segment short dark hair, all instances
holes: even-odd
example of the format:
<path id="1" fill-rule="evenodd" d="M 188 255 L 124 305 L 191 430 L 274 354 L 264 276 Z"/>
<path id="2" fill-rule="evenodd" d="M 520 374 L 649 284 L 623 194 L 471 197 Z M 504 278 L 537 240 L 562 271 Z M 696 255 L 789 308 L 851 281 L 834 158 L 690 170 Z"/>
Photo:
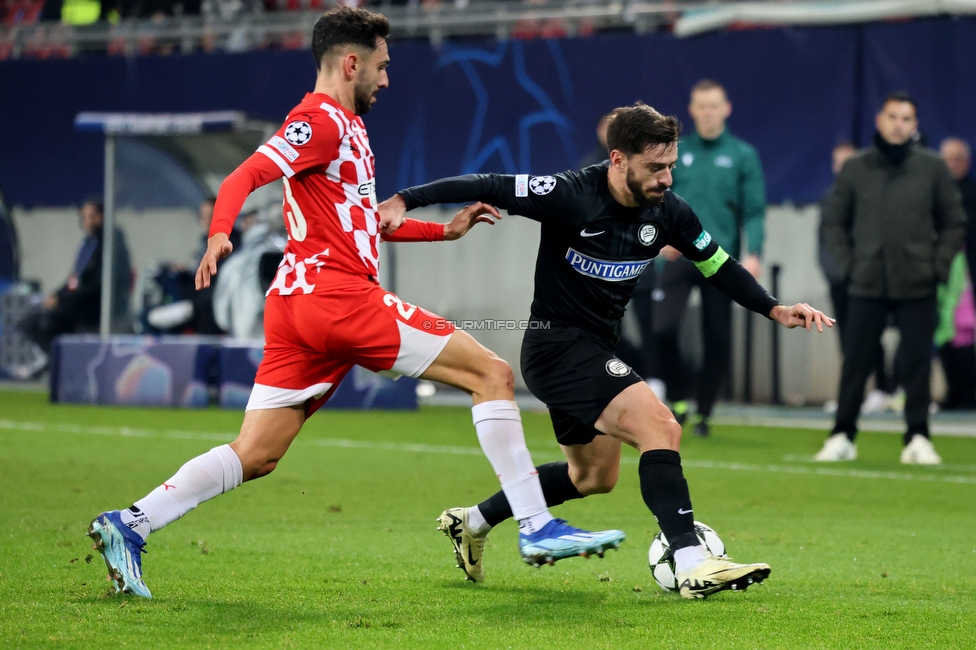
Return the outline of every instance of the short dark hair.
<path id="1" fill-rule="evenodd" d="M 907 103 L 911 104 L 915 113 L 915 117 L 918 118 L 918 106 L 916 101 L 912 95 L 904 91 L 896 91 L 888 94 L 885 98 L 881 106 L 881 111 L 890 102 Z"/>
<path id="2" fill-rule="evenodd" d="M 723 94 L 727 95 L 726 89 L 719 83 L 711 79 L 702 79 L 693 86 L 691 92 L 692 94 L 699 91 L 705 91 L 715 89 L 721 90 Z"/>
<path id="3" fill-rule="evenodd" d="M 85 197 L 82 203 L 82 207 L 87 204 L 93 205 L 97 210 L 100 215 L 104 215 L 104 202 L 102 196 L 97 194 Z"/>
<path id="4" fill-rule="evenodd" d="M 331 49 L 344 45 L 355 45 L 368 50 L 375 50 L 377 37 L 386 39 L 389 35 L 390 26 L 387 18 L 381 14 L 358 8 L 342 6 L 326 12 L 318 19 L 313 29 L 312 40 L 312 50 L 318 70 L 321 66 L 322 59 Z"/>
<path id="5" fill-rule="evenodd" d="M 633 105 L 615 109 L 612 114 L 607 134 L 607 146 L 611 151 L 616 150 L 627 156 L 641 153 L 656 146 L 676 144 L 680 135 L 682 126 L 679 120 L 673 115 L 666 116 L 640 101 Z"/>

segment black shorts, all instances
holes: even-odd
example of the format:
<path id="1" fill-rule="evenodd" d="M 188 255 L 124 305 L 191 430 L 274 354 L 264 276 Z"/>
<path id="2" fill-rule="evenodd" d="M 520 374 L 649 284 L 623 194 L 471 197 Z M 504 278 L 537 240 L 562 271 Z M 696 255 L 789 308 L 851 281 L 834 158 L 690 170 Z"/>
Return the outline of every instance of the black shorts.
<path id="1" fill-rule="evenodd" d="M 577 328 L 552 324 L 550 329 L 529 329 L 524 336 L 521 351 L 521 371 L 527 386 L 532 393 L 548 406 L 558 442 L 563 445 L 587 444 L 600 434 L 593 426 L 609 403 L 624 390 L 643 379 L 623 362 L 616 358 L 610 343 L 594 334 Z"/>

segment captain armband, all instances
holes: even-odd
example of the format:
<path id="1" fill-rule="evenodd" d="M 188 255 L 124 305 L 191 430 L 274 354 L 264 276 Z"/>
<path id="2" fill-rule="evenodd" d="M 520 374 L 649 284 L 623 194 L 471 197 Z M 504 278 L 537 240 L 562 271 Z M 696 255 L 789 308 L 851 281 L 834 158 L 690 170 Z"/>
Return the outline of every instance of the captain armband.
<path id="1" fill-rule="evenodd" d="M 717 250 L 708 260 L 693 263 L 699 270 L 705 278 L 709 278 L 715 274 L 730 257 L 720 246 Z"/>

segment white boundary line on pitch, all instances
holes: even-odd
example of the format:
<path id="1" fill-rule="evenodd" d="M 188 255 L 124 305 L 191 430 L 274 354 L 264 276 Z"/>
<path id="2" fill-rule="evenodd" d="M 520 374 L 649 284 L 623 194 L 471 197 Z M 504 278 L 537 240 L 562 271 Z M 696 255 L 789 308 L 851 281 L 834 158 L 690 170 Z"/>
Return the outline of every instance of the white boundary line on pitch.
<path id="1" fill-rule="evenodd" d="M 712 419 L 712 423 L 716 425 L 785 428 L 809 429 L 827 432 L 834 426 L 834 419 L 832 415 L 821 417 L 786 417 L 755 415 L 726 415 L 716 414 Z M 929 420 L 930 433 L 934 436 L 959 437 L 976 437 L 976 424 L 957 421 L 937 421 Z M 861 417 L 858 422 L 859 430 L 863 432 L 904 434 L 905 429 L 904 419 Z"/>
<path id="2" fill-rule="evenodd" d="M 819 466 L 744 463 L 689 459 L 682 462 L 683 466 L 688 468 L 789 474 L 935 483 L 964 484 L 976 485 L 976 476 L 849 469 Z M 237 436 L 236 432 L 201 432 L 97 426 L 83 426 L 64 423 L 46 423 L 0 420 L 0 430 L 49 433 L 61 433 L 163 439 L 178 439 L 228 442 Z M 484 455 L 480 447 L 430 445 L 421 443 L 403 443 L 324 438 L 300 438 L 295 441 L 301 444 L 337 448 L 475 456 Z M 562 458 L 561 454 L 539 450 L 530 452 L 537 459 Z M 621 458 L 621 462 L 627 464 L 637 464 L 640 459 L 626 456 Z"/>

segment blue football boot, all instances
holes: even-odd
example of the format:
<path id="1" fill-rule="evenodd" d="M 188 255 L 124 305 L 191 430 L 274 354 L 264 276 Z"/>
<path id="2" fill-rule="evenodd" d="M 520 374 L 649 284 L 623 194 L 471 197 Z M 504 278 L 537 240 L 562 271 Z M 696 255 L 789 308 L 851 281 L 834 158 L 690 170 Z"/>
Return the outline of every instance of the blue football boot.
<path id="1" fill-rule="evenodd" d="M 152 597 L 142 578 L 141 557 L 145 550 L 145 540 L 121 521 L 119 510 L 101 513 L 91 523 L 88 530 L 88 535 L 94 542 L 94 547 L 102 556 L 108 569 L 109 577 L 116 585 L 116 592 L 130 593 L 146 598 Z"/>
<path id="2" fill-rule="evenodd" d="M 519 534 L 520 551 L 524 562 L 536 567 L 546 564 L 552 564 L 561 559 L 578 556 L 588 557 L 595 554 L 602 558 L 605 551 L 612 548 L 616 550 L 626 537 L 624 532 L 617 530 L 591 532 L 571 526 L 564 519 L 553 519 L 540 530 L 530 535 Z"/>

